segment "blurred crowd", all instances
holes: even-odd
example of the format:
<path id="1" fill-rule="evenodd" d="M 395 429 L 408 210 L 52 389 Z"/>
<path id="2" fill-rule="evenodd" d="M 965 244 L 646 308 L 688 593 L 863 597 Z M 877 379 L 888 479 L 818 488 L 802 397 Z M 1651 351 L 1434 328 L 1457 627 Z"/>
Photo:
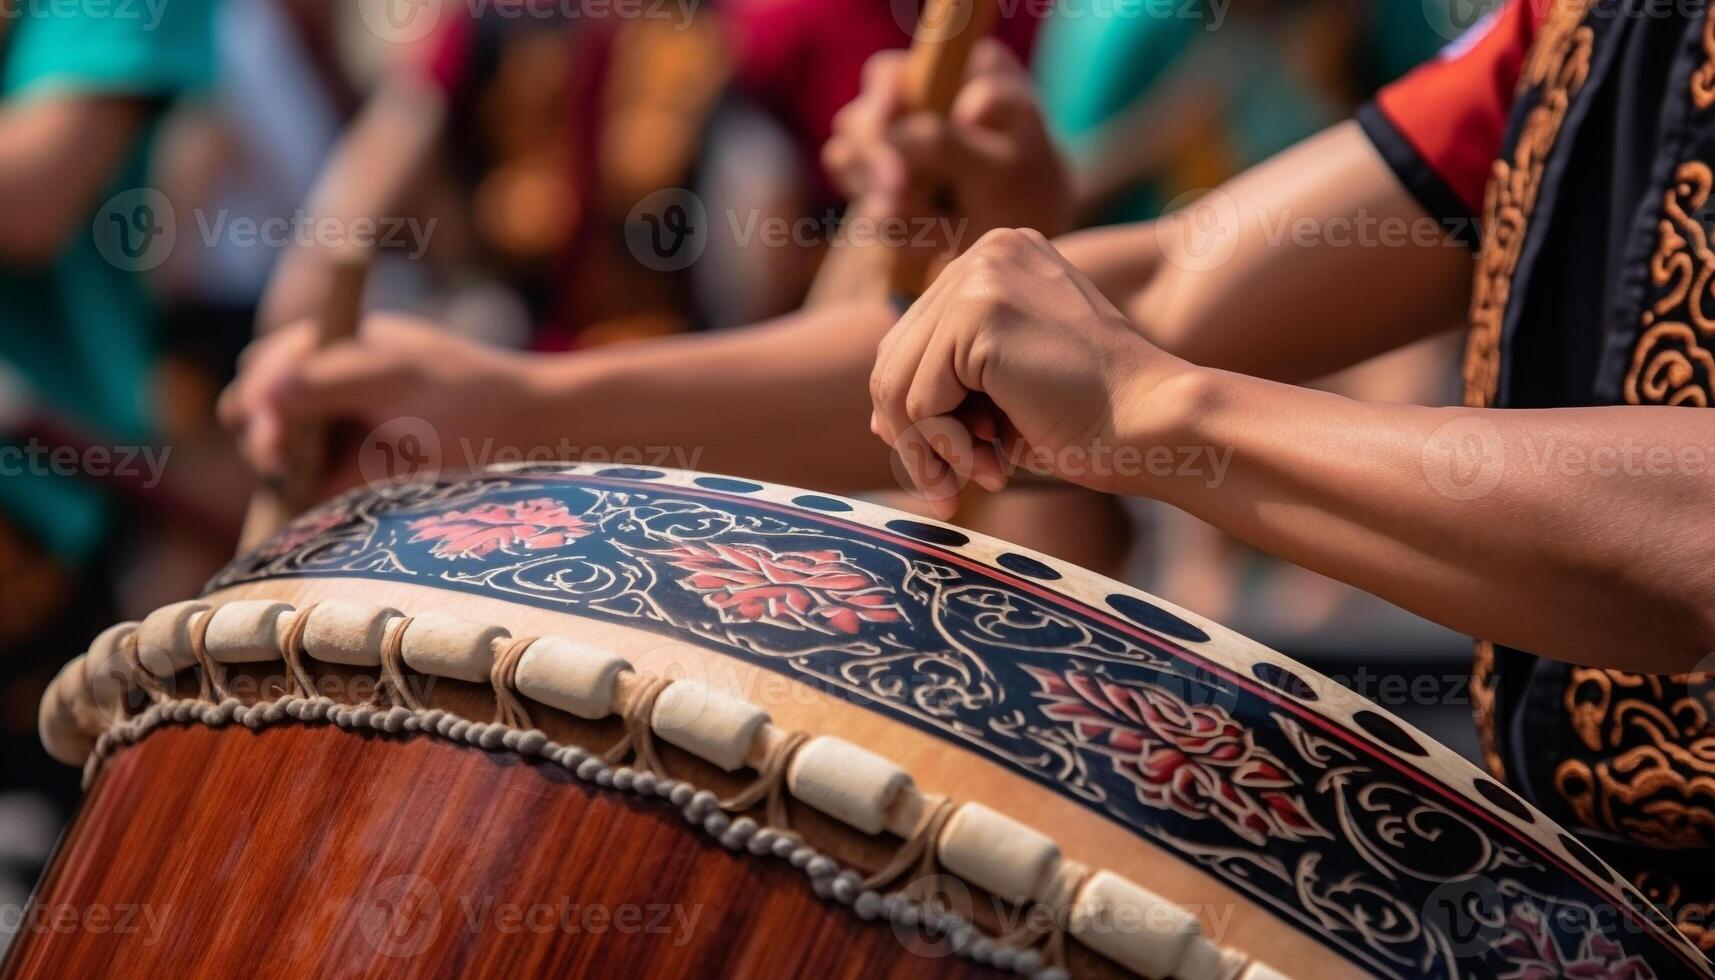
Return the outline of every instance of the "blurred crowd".
<path id="1" fill-rule="evenodd" d="M 378 254 L 366 306 L 412 314 L 493 346 L 569 352 L 757 322 L 803 303 L 844 207 L 822 160 L 838 112 L 857 96 L 868 57 L 909 43 L 915 0 L 82 0 L 60 3 L 0 1 L 0 493 L 0 673 L 7 777 L 0 781 L 0 906 L 20 903 L 77 794 L 77 775 L 47 761 L 35 745 L 35 699 L 56 668 L 106 625 L 191 595 L 232 553 L 253 479 L 215 415 L 216 400 L 255 334 L 314 314 L 324 300 L 326 245 L 354 241 Z M 1447 44 L 1458 28 L 1439 0 L 1061 0 L 1004 3 L 996 35 L 1027 68 L 1072 178 L 1077 226 L 1152 218 L 1350 112 L 1366 95 Z M 1308 650 L 1374 612 L 1332 582 L 1262 561 L 1181 515 L 1133 504 L 1094 523 L 1102 543 L 1066 542 L 1063 551 L 1205 614 Z M 1372 400 L 1441 401 L 1452 382 L 1448 349 L 1431 344 L 1326 382 Z M 695 254 L 669 254 L 661 240 L 697 232 L 661 197 L 702 211 Z M 759 248 L 753 230 L 794 230 Z"/>

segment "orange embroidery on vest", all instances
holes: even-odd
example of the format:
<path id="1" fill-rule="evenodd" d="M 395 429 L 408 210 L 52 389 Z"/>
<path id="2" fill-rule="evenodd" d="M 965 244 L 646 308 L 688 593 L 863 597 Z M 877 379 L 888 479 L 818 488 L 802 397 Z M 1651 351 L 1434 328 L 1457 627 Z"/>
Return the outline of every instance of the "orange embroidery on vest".
<path id="1" fill-rule="evenodd" d="M 1707 407 L 1715 402 L 1715 322 L 1706 306 L 1715 296 L 1710 286 L 1715 277 L 1715 250 L 1711 249 L 1707 228 L 1694 215 L 1709 199 L 1715 178 L 1707 164 L 1693 160 L 1680 165 L 1663 199 L 1657 244 L 1649 263 L 1650 283 L 1663 293 L 1641 317 L 1641 331 L 1624 385 L 1626 403 Z M 1695 74 L 1691 85 L 1694 99 L 1698 90 Z M 1705 68 L 1715 69 L 1715 63 L 1705 63 Z"/>
<path id="2" fill-rule="evenodd" d="M 1553 0 L 1554 8 L 1543 23 L 1525 63 L 1517 88 L 1519 95 L 1540 88 L 1539 100 L 1524 119 L 1510 159 L 1496 160 L 1485 191 L 1482 216 L 1482 238 L 1476 262 L 1464 371 L 1466 404 L 1481 407 L 1493 403 L 1501 365 L 1498 342 L 1515 271 L 1539 189 L 1545 163 L 1558 138 L 1571 101 L 1587 78 L 1594 34 L 1583 22 L 1588 0 Z M 1495 725 L 1495 653 L 1492 644 L 1480 642 L 1475 649 L 1472 686 L 1473 712 L 1486 763 L 1497 778 L 1505 778 L 1499 738 Z"/>
<path id="3" fill-rule="evenodd" d="M 1701 43 L 1704 55 L 1704 61 L 1692 75 L 1690 83 L 1690 93 L 1693 103 L 1697 109 L 1706 109 L 1715 103 L 1715 20 L 1706 15 L 1703 24 L 1701 36 Z"/>
<path id="4" fill-rule="evenodd" d="M 1518 88 L 1519 96 L 1539 88 L 1538 100 L 1525 117 L 1510 159 L 1496 160 L 1485 192 L 1482 219 L 1483 236 L 1476 262 L 1464 372 L 1467 406 L 1482 407 L 1492 404 L 1498 383 L 1500 364 L 1499 341 L 1514 274 L 1534 209 L 1546 162 L 1558 138 L 1571 102 L 1587 78 L 1594 34 L 1590 27 L 1581 25 L 1588 5 L 1585 0 L 1555 0 L 1524 65 Z"/>
<path id="5" fill-rule="evenodd" d="M 1485 765 L 1498 780 L 1506 781 L 1505 763 L 1500 748 L 1495 719 L 1497 684 L 1498 679 L 1495 675 L 1496 652 L 1493 644 L 1487 641 L 1480 641 L 1475 645 L 1470 687 L 1473 714 L 1480 739 L 1480 747 Z"/>
<path id="6" fill-rule="evenodd" d="M 1554 773 L 1555 788 L 1582 825 L 1649 845 L 1673 848 L 1706 848 L 1715 844 L 1715 728 L 1710 723 L 1711 680 L 1705 675 L 1672 677 L 1573 667 L 1564 700 L 1569 723 L 1584 750 L 1561 762 Z"/>

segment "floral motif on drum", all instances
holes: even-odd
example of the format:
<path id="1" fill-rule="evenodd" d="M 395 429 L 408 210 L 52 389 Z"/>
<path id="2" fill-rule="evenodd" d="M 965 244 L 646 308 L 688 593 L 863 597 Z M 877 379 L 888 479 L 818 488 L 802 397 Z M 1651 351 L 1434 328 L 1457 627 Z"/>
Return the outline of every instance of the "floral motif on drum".
<path id="1" fill-rule="evenodd" d="M 684 588 L 704 595 L 704 601 L 728 622 L 752 622 L 857 635 L 865 623 L 892 623 L 902 618 L 890 589 L 835 550 L 776 553 L 760 545 L 687 543 L 653 554 L 690 575 L 680 581 Z"/>
<path id="2" fill-rule="evenodd" d="M 875 508 L 743 482 L 652 471 L 528 466 L 450 482 L 350 494 L 304 519 L 267 547 L 228 566 L 209 589 L 286 576 L 371 578 L 466 592 L 628 626 L 713 648 L 938 736 L 1075 801 L 1246 894 L 1372 974 L 1397 978 L 1566 975 L 1632 977 L 1702 974 L 1708 965 L 1654 907 L 1569 838 L 1562 840 L 1514 796 L 1456 760 L 1419 765 L 1441 752 L 1363 701 L 1321 689 L 1252 654 L 1134 593 L 1061 572 L 1041 560 Z M 1490 895 L 1475 947 L 1443 910 L 1445 882 L 1485 882 Z M 1593 957 L 1634 969 L 1589 973 L 1583 965 Z M 1468 783 L 1452 787 L 1436 772 L 1449 767 Z M 1615 948 L 1586 942 L 1594 930 Z"/>

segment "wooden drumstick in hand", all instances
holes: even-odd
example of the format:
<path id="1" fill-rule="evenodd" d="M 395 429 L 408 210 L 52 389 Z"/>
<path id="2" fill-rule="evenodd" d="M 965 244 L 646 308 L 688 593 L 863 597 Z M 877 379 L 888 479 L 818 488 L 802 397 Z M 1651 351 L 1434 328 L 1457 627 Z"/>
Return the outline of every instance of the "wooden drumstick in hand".
<path id="1" fill-rule="evenodd" d="M 323 425 L 299 425 L 285 433 L 285 471 L 279 478 L 266 480 L 253 496 L 240 539 L 239 554 L 250 551 L 278 531 L 285 524 L 316 503 L 317 490 L 326 474 L 329 433 Z M 315 349 L 320 350 L 356 336 L 361 318 L 363 300 L 372 259 L 369 250 L 355 247 L 340 251 L 333 259 L 333 276 L 325 307 L 317 321 Z"/>
<path id="2" fill-rule="evenodd" d="M 944 116 L 950 111 L 958 93 L 971 52 L 978 40 L 989 33 L 997 13 L 996 0 L 926 0 L 909 51 L 902 97 L 903 112 L 928 112 Z M 930 266 L 928 258 L 906 250 L 891 251 L 878 244 L 836 243 L 822 262 L 804 306 L 817 307 L 858 297 L 884 297 L 890 290 L 894 295 L 913 297 L 928 286 Z"/>
<path id="3" fill-rule="evenodd" d="M 972 49 L 992 28 L 996 13 L 995 0 L 926 0 L 906 63 L 902 104 L 904 113 L 926 112 L 943 117 L 949 114 L 958 94 Z M 888 283 L 893 296 L 918 296 L 930 283 L 930 256 L 909 249 L 890 252 Z"/>

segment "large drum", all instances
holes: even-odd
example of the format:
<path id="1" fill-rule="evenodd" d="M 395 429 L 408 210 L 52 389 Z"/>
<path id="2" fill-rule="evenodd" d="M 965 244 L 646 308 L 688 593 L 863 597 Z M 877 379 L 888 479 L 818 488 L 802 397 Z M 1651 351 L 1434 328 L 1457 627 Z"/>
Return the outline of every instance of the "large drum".
<path id="1" fill-rule="evenodd" d="M 42 736 L 56 757 L 86 766 L 88 796 L 25 916 L 5 966 L 7 975 L 717 976 L 1147 976 L 1202 980 L 1359 977 L 1665 977 L 1709 974 L 1709 964 L 1636 890 L 1520 798 L 1385 711 L 1279 655 L 1154 598 L 1050 559 L 867 504 L 727 478 L 637 469 L 538 466 L 343 497 L 306 516 L 223 572 L 201 597 L 107 631 L 57 678 L 42 708 Z"/>

